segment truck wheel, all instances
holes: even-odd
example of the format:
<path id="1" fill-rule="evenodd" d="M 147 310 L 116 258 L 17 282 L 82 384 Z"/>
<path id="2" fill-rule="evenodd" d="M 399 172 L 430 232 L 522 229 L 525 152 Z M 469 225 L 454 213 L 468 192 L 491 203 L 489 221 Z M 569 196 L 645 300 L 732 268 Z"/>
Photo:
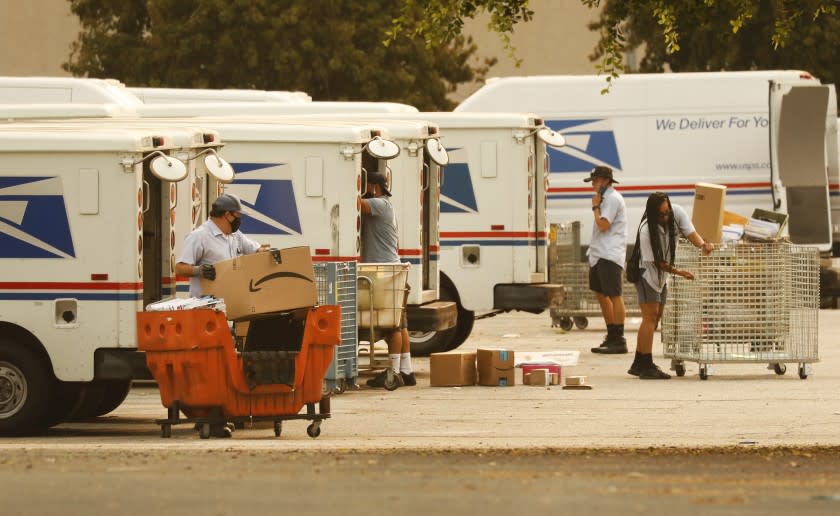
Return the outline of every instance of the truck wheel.
<path id="1" fill-rule="evenodd" d="M 455 327 L 443 331 L 421 332 L 409 332 L 411 343 L 410 351 L 412 356 L 427 356 L 433 353 L 442 352 L 457 347 L 460 343 L 456 344 L 453 348 L 448 348 L 456 337 L 456 333 L 460 324 L 461 310 L 459 299 L 454 285 L 445 275 L 440 274 L 440 300 L 445 301 L 453 301 L 458 303 L 458 320 Z"/>
<path id="2" fill-rule="evenodd" d="M 0 435 L 22 435 L 43 429 L 45 418 L 55 384 L 47 363 L 31 350 L 7 340 L 0 340 Z"/>
<path id="3" fill-rule="evenodd" d="M 472 331 L 475 319 L 475 312 L 463 309 L 459 304 L 458 306 L 457 323 L 453 337 L 447 346 L 446 351 L 454 350 L 465 342 L 468 338 Z"/>
<path id="4" fill-rule="evenodd" d="M 90 417 L 98 417 L 110 413 L 121 405 L 128 395 L 131 389 L 132 380 L 103 380 L 99 382 L 104 383 L 104 393 L 101 401 L 95 410 L 93 410 Z"/>
<path id="5" fill-rule="evenodd" d="M 71 413 L 78 404 L 83 384 L 79 382 L 66 382 L 55 380 L 54 393 L 50 400 L 44 422 L 46 427 L 52 427 L 67 421 Z"/>
<path id="6" fill-rule="evenodd" d="M 103 401 L 105 394 L 106 387 L 103 383 L 96 381 L 82 383 L 81 392 L 78 401 L 76 405 L 68 416 L 67 421 L 78 421 L 94 417 L 96 412 Z"/>

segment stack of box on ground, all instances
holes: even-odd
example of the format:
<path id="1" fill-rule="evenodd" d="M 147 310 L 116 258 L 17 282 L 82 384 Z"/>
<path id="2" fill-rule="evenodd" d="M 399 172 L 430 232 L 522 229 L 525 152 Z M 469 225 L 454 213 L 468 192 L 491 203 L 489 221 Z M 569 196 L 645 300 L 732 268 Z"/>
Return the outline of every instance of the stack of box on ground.
<path id="1" fill-rule="evenodd" d="M 562 380 L 561 366 L 549 363 L 541 364 L 521 364 L 520 367 L 522 371 L 523 384 L 536 386 L 559 385 Z"/>
<path id="2" fill-rule="evenodd" d="M 317 296 L 308 246 L 247 255 L 216 264 L 217 281 L 203 283 L 206 292 L 224 299 L 228 318 L 236 322 L 239 346 L 235 346 L 224 313 L 213 310 L 199 310 L 137 313 L 138 348 L 146 352 L 147 363 L 160 388 L 163 405 L 170 409 L 168 419 L 159 421 L 164 436 L 168 437 L 170 425 L 193 420 L 204 423 L 208 430 L 202 437 L 209 437 L 209 424 L 254 417 L 275 420 L 275 434 L 279 435 L 279 421 L 286 419 L 309 419 L 314 421 L 308 430 L 313 438 L 320 433 L 318 422 L 329 415 L 328 403 L 321 397 L 324 376 L 333 358 L 334 348 L 340 341 L 341 308 L 331 305 L 314 308 Z M 306 415 L 295 416 L 304 405 L 308 406 Z M 315 414 L 314 403 L 319 403 L 321 414 Z M 179 411 L 187 415 L 188 420 L 179 419 Z"/>
<path id="3" fill-rule="evenodd" d="M 430 360 L 431 386 L 465 386 L 478 384 L 484 386 L 512 386 L 516 384 L 516 370 L 514 364 L 514 351 L 505 349 L 479 349 L 475 352 L 458 352 L 436 353 L 431 355 Z"/>

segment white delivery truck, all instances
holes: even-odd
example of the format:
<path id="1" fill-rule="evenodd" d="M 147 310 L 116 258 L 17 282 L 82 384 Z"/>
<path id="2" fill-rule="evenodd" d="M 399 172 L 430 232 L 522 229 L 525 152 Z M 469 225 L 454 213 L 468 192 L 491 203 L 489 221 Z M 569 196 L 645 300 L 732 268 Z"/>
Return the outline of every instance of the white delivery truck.
<path id="1" fill-rule="evenodd" d="M 66 77 L 0 77 L 0 104 L 31 104 L 35 103 L 66 104 L 114 104 L 124 106 L 130 106 L 142 104 L 140 100 L 125 89 L 124 85 L 118 81 L 111 79 L 78 78 Z"/>
<path id="2" fill-rule="evenodd" d="M 225 155 L 235 171 L 235 182 L 226 186 L 226 190 L 239 196 L 243 203 L 242 231 L 258 241 L 277 247 L 311 246 L 314 261 L 358 261 L 360 256 L 361 197 L 364 184 L 364 168 L 370 167 L 390 174 L 400 228 L 400 256 L 410 263 L 409 282 L 413 286 L 408 301 L 409 324 L 415 331 L 437 331 L 454 327 L 456 320 L 455 303 L 438 301 L 438 217 L 434 204 L 424 200 L 437 195 L 437 182 L 431 182 L 423 146 L 430 140 L 436 141 L 437 129 L 426 123 L 403 123 L 384 129 L 375 124 L 339 122 L 297 123 L 272 117 L 248 119 L 208 117 L 180 120 L 217 130 L 226 144 Z M 399 155 L 386 157 L 375 154 L 377 140 L 400 141 L 404 149 Z M 223 105 L 216 105 L 216 111 L 224 111 Z"/>
<path id="3" fill-rule="evenodd" d="M 493 79 L 454 109 L 459 113 L 492 111 L 502 105 L 509 109 L 535 112 L 544 117 L 546 125 L 566 136 L 566 147 L 550 150 L 549 218 L 551 222 L 581 221 L 581 244 L 588 244 L 593 224 L 588 201 L 593 192 L 582 180 L 596 164 L 613 168 L 628 206 L 628 221 L 639 221 L 647 195 L 656 190 L 663 191 L 690 210 L 696 182 L 708 182 L 727 185 L 726 210 L 750 217 L 755 208 L 788 212 L 791 241 L 828 248 L 832 238 L 831 215 L 828 206 L 826 167 L 831 155 L 824 150 L 827 139 L 834 142 L 836 127 L 836 102 L 832 87 L 801 71 L 734 72 L 624 75 L 614 81 L 610 92 L 602 96 L 603 76 L 559 76 L 513 77 Z M 795 149 L 808 149 L 808 155 Z"/>
<path id="4" fill-rule="evenodd" d="M 172 155 L 186 150 L 174 144 L 176 131 L 149 129 L 15 127 L 11 124 L 0 127 L 0 262 L 3 266 L 0 275 L 0 434 L 23 434 L 62 422 L 93 384 L 102 394 L 94 414 L 102 414 L 118 406 L 127 393 L 132 378 L 148 376 L 143 355 L 136 350 L 135 312 L 143 309 L 144 303 L 161 299 L 172 252 L 169 235 L 171 221 L 186 216 L 188 203 L 178 210 L 171 185 L 188 179 L 187 167 Z"/>
<path id="5" fill-rule="evenodd" d="M 440 233 L 441 299 L 455 301 L 458 307 L 458 326 L 447 331 L 412 332 L 412 353 L 423 355 L 457 348 L 469 337 L 475 319 L 510 310 L 542 311 L 562 303 L 562 286 L 547 284 L 546 151 L 547 145 L 562 146 L 562 139 L 550 130 L 545 130 L 541 119 L 533 115 L 520 113 L 479 113 L 420 112 L 416 113 L 325 114 L 311 115 L 306 118 L 343 117 L 361 120 L 426 120 L 440 127 L 441 141 L 449 152 L 449 163 L 443 170 L 440 201 Z"/>
<path id="6" fill-rule="evenodd" d="M 164 104 L 194 102 L 282 102 L 298 103 L 309 102 L 313 99 L 306 92 L 295 91 L 272 91 L 249 89 L 198 89 L 176 88 L 126 87 L 127 91 L 134 95 L 145 104 Z"/>

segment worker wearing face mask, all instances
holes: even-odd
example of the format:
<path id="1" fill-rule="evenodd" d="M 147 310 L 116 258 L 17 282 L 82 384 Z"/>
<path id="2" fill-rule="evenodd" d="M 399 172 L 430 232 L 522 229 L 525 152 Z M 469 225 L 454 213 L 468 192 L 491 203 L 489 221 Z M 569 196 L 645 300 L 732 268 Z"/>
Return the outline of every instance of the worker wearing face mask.
<path id="1" fill-rule="evenodd" d="M 240 231 L 242 206 L 238 198 L 231 194 L 222 194 L 212 205 L 209 219 L 186 237 L 181 255 L 176 265 L 176 275 L 190 277 L 190 296 L 197 297 L 202 296 L 201 279 L 215 280 L 216 274 L 214 263 L 234 258 L 242 255 L 251 254 L 267 247 L 263 246 L 247 237 Z"/>

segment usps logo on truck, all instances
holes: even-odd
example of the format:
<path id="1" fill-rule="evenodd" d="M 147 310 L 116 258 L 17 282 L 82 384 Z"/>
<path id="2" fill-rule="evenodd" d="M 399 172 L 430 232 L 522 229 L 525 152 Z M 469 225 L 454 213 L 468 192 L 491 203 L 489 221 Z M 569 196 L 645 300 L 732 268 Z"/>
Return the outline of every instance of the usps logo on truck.
<path id="1" fill-rule="evenodd" d="M 0 258 L 75 258 L 75 253 L 63 192 L 61 179 L 57 177 L 0 177 Z"/>
<path id="2" fill-rule="evenodd" d="M 454 148 L 448 150 L 450 162 L 443 170 L 443 177 L 440 196 L 440 213 L 478 213 L 478 207 L 469 169 L 466 149 Z"/>
<path id="3" fill-rule="evenodd" d="M 608 166 L 619 172 L 622 169 L 614 132 L 608 119 L 581 119 L 579 120 L 547 120 L 546 125 L 555 131 L 560 133 L 566 138 L 566 146 L 559 148 L 548 148 L 552 173 L 560 173 L 589 172 L 593 168 L 600 165 Z"/>
<path id="4" fill-rule="evenodd" d="M 238 196 L 243 205 L 241 230 L 247 234 L 287 235 L 303 235 L 291 177 L 291 166 L 285 163 L 232 163 L 236 176 L 235 182 L 225 186 L 225 191 Z"/>

